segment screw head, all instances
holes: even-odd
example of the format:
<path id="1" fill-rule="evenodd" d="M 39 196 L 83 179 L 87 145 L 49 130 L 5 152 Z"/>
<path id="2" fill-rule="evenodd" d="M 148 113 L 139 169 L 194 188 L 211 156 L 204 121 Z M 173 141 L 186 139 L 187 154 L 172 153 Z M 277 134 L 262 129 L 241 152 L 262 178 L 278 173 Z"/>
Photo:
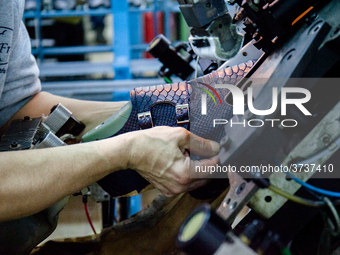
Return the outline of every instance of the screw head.
<path id="1" fill-rule="evenodd" d="M 330 138 L 328 137 L 324 137 L 323 140 L 323 142 L 327 144 L 328 143 L 330 142 Z"/>

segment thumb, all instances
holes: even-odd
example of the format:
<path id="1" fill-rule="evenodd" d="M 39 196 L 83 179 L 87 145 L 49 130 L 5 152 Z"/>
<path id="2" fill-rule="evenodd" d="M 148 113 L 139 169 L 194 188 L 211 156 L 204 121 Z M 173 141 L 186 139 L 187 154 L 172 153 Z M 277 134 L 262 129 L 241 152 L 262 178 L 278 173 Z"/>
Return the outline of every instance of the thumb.
<path id="1" fill-rule="evenodd" d="M 218 154 L 220 149 L 220 145 L 217 142 L 200 137 L 191 133 L 190 135 L 190 139 L 188 139 L 186 144 L 185 149 L 189 150 L 192 153 L 198 156 L 212 157 Z"/>

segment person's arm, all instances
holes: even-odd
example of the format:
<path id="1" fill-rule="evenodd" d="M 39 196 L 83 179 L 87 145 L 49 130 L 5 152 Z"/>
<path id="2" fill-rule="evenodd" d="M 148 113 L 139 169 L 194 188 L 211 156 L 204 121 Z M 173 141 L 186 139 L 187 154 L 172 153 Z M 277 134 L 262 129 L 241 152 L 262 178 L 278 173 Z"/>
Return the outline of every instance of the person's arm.
<path id="1" fill-rule="evenodd" d="M 57 96 L 46 92 L 40 92 L 35 96 L 26 104 L 9 120 L 5 126 L 0 129 L 0 135 L 5 131 L 12 120 L 24 118 L 25 116 L 29 116 L 32 118 L 40 117 L 43 115 L 48 116 L 52 107 L 58 103 L 62 103 L 65 107 L 69 109 L 78 120 L 83 122 L 86 126 L 85 130 L 79 135 L 78 140 L 79 141 L 81 136 L 88 131 L 92 129 L 115 113 L 123 106 L 128 102 L 110 102 L 92 101 L 88 101 L 80 100 Z"/>
<path id="2" fill-rule="evenodd" d="M 190 134 L 190 132 L 182 128 L 156 127 L 156 128 L 128 133 L 104 140 L 93 142 L 47 149 L 7 152 L 0 152 L 0 221 L 8 220 L 23 217 L 40 211 L 71 194 L 115 171 L 129 169 L 133 169 L 137 171 L 157 188 L 166 196 L 172 196 L 196 188 L 205 184 L 207 180 L 196 180 L 190 178 L 190 167 L 197 165 L 212 165 L 217 163 L 217 159 L 192 162 L 189 157 L 189 151 L 205 156 L 213 156 L 218 153 L 219 147 L 217 143 L 206 140 Z M 54 104 L 61 102 L 73 112 L 75 116 L 84 122 L 97 120 L 101 117 L 92 115 L 93 111 L 99 113 L 101 104 L 96 102 L 90 102 L 59 98 L 55 101 L 51 100 L 57 98 L 47 93 L 40 101 L 36 96 L 16 114 L 15 118 L 24 116 L 39 117 L 43 111 L 47 116 L 49 110 L 43 109 L 44 104 L 48 109 Z M 86 117 L 80 119 L 82 109 Z M 110 111 L 108 102 L 107 111 L 103 110 L 104 114 Z M 48 96 L 50 100 L 45 101 Z M 37 96 L 44 96 L 44 93 Z"/>
<path id="3" fill-rule="evenodd" d="M 4 221 L 12 219 L 19 218 L 33 214 L 42 210 L 57 202 L 67 196 L 75 193 L 90 184 L 102 178 L 111 172 L 124 168 L 126 157 L 128 154 L 128 145 L 125 137 L 121 136 L 114 139 L 114 146 L 108 147 L 108 142 L 100 141 L 46 149 L 3 152 L 0 153 L 0 160 L 1 164 L 0 171 L 0 221 Z M 109 158 L 103 150 L 109 150 L 111 154 Z"/>
<path id="4" fill-rule="evenodd" d="M 69 195 L 73 194 L 92 183 L 115 171 L 131 168 L 137 171 L 157 188 L 166 196 L 172 196 L 204 185 L 207 181 L 191 179 L 189 170 L 192 165 L 213 165 L 217 163 L 217 159 L 205 160 L 197 162 L 192 162 L 188 154 L 190 150 L 190 144 L 194 144 L 194 152 L 207 156 L 212 156 L 218 153 L 218 144 L 192 135 L 184 128 L 157 127 L 152 129 L 128 133 L 111 138 L 94 142 L 66 146 L 46 149 L 20 151 L 12 152 L 0 152 L 0 159 L 1 164 L 0 173 L 0 221 L 8 220 L 27 216 L 40 211 Z"/>

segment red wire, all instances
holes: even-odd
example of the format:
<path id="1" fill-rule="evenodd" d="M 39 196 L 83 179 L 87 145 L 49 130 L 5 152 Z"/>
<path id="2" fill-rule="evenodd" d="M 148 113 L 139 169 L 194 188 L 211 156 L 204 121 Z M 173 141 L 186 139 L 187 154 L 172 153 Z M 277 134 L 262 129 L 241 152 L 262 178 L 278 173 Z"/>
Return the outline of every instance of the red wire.
<path id="1" fill-rule="evenodd" d="M 87 218 L 90 225 L 95 235 L 96 234 L 97 234 L 93 225 L 88 211 L 87 204 L 88 203 L 84 203 L 84 207 Z"/>
<path id="2" fill-rule="evenodd" d="M 116 224 L 118 224 L 118 221 L 114 215 L 113 218 L 113 219 Z"/>

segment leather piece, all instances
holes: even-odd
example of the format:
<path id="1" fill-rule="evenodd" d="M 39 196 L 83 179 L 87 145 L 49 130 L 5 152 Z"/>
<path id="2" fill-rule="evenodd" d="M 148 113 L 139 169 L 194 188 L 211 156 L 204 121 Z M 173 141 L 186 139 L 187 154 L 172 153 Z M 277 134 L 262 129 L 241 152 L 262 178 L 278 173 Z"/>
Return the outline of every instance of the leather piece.
<path id="1" fill-rule="evenodd" d="M 133 107 L 129 119 L 121 130 L 113 136 L 129 132 L 140 130 L 140 124 L 137 117 L 138 113 L 151 111 L 153 126 L 169 126 L 174 127 L 181 126 L 189 130 L 196 135 L 219 142 L 224 135 L 224 126 L 222 125 L 218 128 L 213 128 L 211 124 L 215 118 L 221 118 L 229 120 L 232 116 L 232 106 L 228 105 L 224 99 L 229 91 L 225 89 L 216 89 L 217 93 L 221 97 L 222 105 L 216 104 L 211 100 L 207 100 L 208 115 L 201 115 L 201 94 L 206 93 L 197 88 L 203 88 L 207 85 L 214 87 L 214 84 L 235 84 L 248 73 L 257 60 L 250 60 L 248 62 L 221 70 L 215 71 L 209 74 L 195 79 L 188 82 L 184 82 L 139 88 L 136 88 L 130 92 L 130 96 Z M 119 171 L 111 174 L 98 181 L 98 184 L 113 197 L 121 196 L 129 193 L 135 190 L 138 192 L 142 191 L 149 183 L 135 171 L 130 170 Z M 176 112 L 175 104 L 189 104 L 190 108 L 190 123 L 178 124 Z"/>
<path id="2" fill-rule="evenodd" d="M 215 88 L 215 84 L 229 84 L 236 85 L 249 71 L 256 61 L 251 60 L 239 65 L 220 70 L 215 71 L 209 74 L 190 81 L 190 83 L 193 89 L 193 93 L 190 96 L 190 131 L 195 134 L 201 137 L 219 142 L 221 138 L 225 136 L 225 125 L 220 125 L 214 128 L 213 123 L 213 119 L 222 119 L 229 120 L 232 116 L 232 106 L 231 106 L 225 102 L 225 98 L 230 91 L 226 89 L 215 89 L 217 93 L 220 97 L 222 102 L 222 106 L 212 91 L 204 85 L 207 85 Z M 207 115 L 201 115 L 201 95 L 207 93 L 197 88 L 204 88 L 212 92 L 216 100 L 217 106 L 207 95 Z"/>
<path id="3" fill-rule="evenodd" d="M 135 104 L 138 114 L 144 114 L 150 112 L 153 106 L 160 103 L 169 103 L 175 106 L 183 104 L 188 104 L 190 91 L 189 85 L 185 82 L 179 82 L 181 83 L 168 84 L 146 87 L 136 88 L 130 92 L 131 101 Z M 145 115 L 138 118 L 138 123 L 141 129 L 152 128 L 153 116 L 145 116 Z"/>
<path id="4" fill-rule="evenodd" d="M 164 102 L 173 104 L 174 106 L 177 104 L 184 104 L 189 102 L 189 94 L 191 89 L 187 82 L 182 82 L 178 83 L 168 84 L 146 87 L 136 88 L 130 92 L 131 102 L 136 105 L 138 113 L 149 112 L 153 106 L 158 103 L 164 103 Z"/>

